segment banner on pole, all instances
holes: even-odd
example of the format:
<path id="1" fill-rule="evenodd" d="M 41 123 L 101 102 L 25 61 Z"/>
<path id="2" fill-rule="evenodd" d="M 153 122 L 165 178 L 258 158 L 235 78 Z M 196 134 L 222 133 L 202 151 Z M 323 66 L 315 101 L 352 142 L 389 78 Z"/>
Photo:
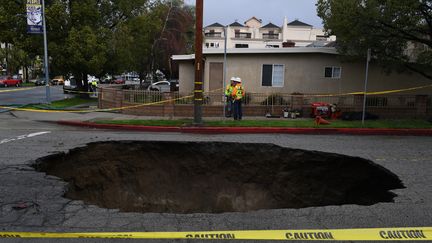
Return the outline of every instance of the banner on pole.
<path id="1" fill-rule="evenodd" d="M 27 12 L 27 32 L 31 34 L 39 34 L 43 33 L 42 12 L 42 8 L 41 1 L 39 0 L 27 0 L 26 10 Z"/>

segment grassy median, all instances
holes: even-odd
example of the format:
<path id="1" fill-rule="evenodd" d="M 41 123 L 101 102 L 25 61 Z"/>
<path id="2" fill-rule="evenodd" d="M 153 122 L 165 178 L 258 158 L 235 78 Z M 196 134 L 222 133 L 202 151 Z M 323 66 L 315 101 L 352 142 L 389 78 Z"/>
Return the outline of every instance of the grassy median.
<path id="1" fill-rule="evenodd" d="M 408 128 L 412 129 L 417 128 L 432 128 L 432 123 L 425 120 L 406 119 L 404 120 L 382 120 L 366 121 L 363 127 L 361 121 L 346 121 L 338 120 L 330 121 L 331 125 L 320 125 L 319 128 L 395 128 Z M 288 119 L 280 119 L 276 120 L 249 120 L 235 121 L 231 120 L 223 121 L 204 121 L 204 126 L 225 127 L 275 127 L 312 128 L 318 127 L 315 124 L 313 119 L 298 119 L 294 120 Z M 93 122 L 100 124 L 114 124 L 131 125 L 154 126 L 187 126 L 192 124 L 192 120 L 182 119 L 177 120 L 98 120 Z"/>
<path id="2" fill-rule="evenodd" d="M 96 106 L 97 102 L 97 99 L 92 98 L 86 99 L 78 97 L 73 97 L 75 98 L 70 98 L 51 102 L 50 104 L 37 104 L 27 105 L 23 108 L 38 109 L 67 109 L 75 106 L 94 103 Z"/>

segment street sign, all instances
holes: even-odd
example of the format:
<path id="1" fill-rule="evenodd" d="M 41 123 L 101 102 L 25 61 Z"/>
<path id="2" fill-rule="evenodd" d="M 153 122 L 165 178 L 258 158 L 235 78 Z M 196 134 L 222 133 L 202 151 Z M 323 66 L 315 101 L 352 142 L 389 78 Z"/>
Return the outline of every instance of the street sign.
<path id="1" fill-rule="evenodd" d="M 42 11 L 42 6 L 40 0 L 27 0 L 26 10 L 27 12 L 27 32 L 31 34 L 42 34 L 43 32 Z"/>

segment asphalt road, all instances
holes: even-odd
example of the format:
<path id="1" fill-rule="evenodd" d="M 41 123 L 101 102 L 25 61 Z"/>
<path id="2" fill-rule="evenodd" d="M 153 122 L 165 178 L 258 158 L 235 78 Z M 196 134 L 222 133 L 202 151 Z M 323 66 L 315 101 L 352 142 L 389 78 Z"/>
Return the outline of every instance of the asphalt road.
<path id="1" fill-rule="evenodd" d="M 16 88 L 10 87 L 4 88 L 0 88 L 0 105 L 18 105 L 31 104 L 46 103 L 46 86 L 38 86 L 36 87 L 24 87 Z M 62 86 L 50 86 L 51 101 L 64 99 L 72 95 L 63 94 Z M 3 92 L 9 90 L 15 90 L 18 89 L 22 89 L 24 91 L 10 92 Z M 27 88 L 32 88 L 34 89 L 24 90 Z"/>
<path id="2" fill-rule="evenodd" d="M 432 137 L 360 136 L 268 135 L 211 135 L 164 133 L 146 133 L 118 131 L 110 131 L 59 126 L 51 123 L 37 122 L 6 112 L 0 114 L 0 231 L 90 232 L 105 231 L 179 231 L 289 229 L 309 229 L 432 226 L 432 149 Z M 90 142 L 111 140 L 189 141 L 217 141 L 259 143 L 272 143 L 287 147 L 338 153 L 370 159 L 388 169 L 399 176 L 406 188 L 393 191 L 398 195 L 393 203 L 380 203 L 370 206 L 351 205 L 316 207 L 297 209 L 260 210 L 255 212 L 212 214 L 190 214 L 124 213 L 117 210 L 100 208 L 92 205 L 86 205 L 81 201 L 70 200 L 62 197 L 67 187 L 66 183 L 57 178 L 37 172 L 29 166 L 37 158 L 84 145 Z M 59 242 L 55 239 L 41 239 L 25 240 L 0 238 L 0 242 Z M 76 239 L 59 241 L 63 242 L 128 242 L 132 240 L 121 240 Z M 135 242 L 172 242 L 167 240 L 133 240 Z M 20 210 L 13 209 L 22 202 L 30 207 Z"/>

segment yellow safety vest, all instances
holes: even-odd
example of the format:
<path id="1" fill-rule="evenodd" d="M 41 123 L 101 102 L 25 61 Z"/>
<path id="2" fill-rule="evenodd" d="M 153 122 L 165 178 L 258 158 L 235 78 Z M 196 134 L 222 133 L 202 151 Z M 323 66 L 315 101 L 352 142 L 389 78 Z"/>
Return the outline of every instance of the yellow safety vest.
<path id="1" fill-rule="evenodd" d="M 239 100 L 243 98 L 245 94 L 245 90 L 244 89 L 241 85 L 242 84 L 237 84 L 234 88 L 231 94 L 231 95 L 235 100 Z"/>
<path id="2" fill-rule="evenodd" d="M 229 97 L 230 97 L 234 88 L 234 86 L 230 85 L 226 88 L 225 93 L 225 95 Z"/>

